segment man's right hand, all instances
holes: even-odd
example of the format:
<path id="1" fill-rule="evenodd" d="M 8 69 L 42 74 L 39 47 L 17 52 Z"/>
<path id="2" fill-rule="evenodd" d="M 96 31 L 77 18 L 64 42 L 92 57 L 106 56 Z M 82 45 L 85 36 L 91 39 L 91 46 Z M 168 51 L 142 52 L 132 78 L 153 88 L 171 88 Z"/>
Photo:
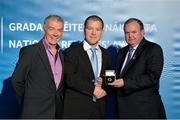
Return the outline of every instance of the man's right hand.
<path id="1" fill-rule="evenodd" d="M 95 86 L 95 88 L 93 94 L 96 98 L 97 99 L 103 98 L 103 97 L 107 95 L 105 90 L 103 89 L 99 86 Z"/>

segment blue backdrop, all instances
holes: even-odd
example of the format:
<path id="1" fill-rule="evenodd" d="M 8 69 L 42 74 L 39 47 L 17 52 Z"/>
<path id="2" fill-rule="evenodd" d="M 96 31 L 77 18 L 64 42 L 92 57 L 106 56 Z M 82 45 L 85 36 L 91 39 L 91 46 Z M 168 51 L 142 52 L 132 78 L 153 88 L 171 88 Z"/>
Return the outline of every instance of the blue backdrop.
<path id="1" fill-rule="evenodd" d="M 180 0 L 107 0 L 49 0 L 51 1 L 38 0 L 34 1 L 30 0 L 0 0 L 0 25 L 1 29 L 0 38 L 0 118 L 18 118 L 19 110 L 10 82 L 11 78 L 10 78 L 17 61 L 20 48 L 27 45 L 32 44 L 40 40 L 42 36 L 42 22 L 45 17 L 50 14 L 57 14 L 63 17 L 65 21 L 65 32 L 62 39 L 59 43 L 63 49 L 69 47 L 72 42 L 80 41 L 83 40 L 83 34 L 82 29 L 85 18 L 93 14 L 99 15 L 105 21 L 105 31 L 101 42 L 102 46 L 109 49 L 112 53 L 115 60 L 116 54 L 111 46 L 112 45 L 118 48 L 125 45 L 123 31 L 123 25 L 124 21 L 131 17 L 135 17 L 141 19 L 145 25 L 146 38 L 161 45 L 163 49 L 165 62 L 163 71 L 160 82 L 160 93 L 166 109 L 167 117 L 171 119 L 176 118 L 176 119 L 180 118 L 180 53 L 180 14 L 178 13 L 180 10 Z"/>

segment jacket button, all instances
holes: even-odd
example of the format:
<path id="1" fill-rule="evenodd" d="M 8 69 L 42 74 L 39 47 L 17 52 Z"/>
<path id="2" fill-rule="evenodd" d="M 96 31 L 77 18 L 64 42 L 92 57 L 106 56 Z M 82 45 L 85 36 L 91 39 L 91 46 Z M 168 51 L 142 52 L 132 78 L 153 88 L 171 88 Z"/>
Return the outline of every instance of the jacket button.
<path id="1" fill-rule="evenodd" d="M 92 80 L 92 82 L 95 82 L 95 80 Z"/>

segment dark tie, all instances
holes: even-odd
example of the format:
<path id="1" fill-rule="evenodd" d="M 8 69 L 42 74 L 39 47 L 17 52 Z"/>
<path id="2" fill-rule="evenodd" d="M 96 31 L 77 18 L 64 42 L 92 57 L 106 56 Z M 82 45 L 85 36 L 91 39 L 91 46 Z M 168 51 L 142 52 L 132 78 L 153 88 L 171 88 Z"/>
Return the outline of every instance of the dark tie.
<path id="1" fill-rule="evenodd" d="M 128 51 L 128 55 L 125 65 L 123 69 L 126 69 L 127 66 L 130 60 L 131 60 L 132 54 L 134 50 L 131 46 Z"/>
<path id="2" fill-rule="evenodd" d="M 95 79 L 94 82 L 95 86 L 98 82 L 97 80 L 98 74 L 98 61 L 96 52 L 96 48 L 92 48 L 90 49 L 92 53 L 90 61 L 91 61 L 92 66 L 94 74 Z M 93 101 L 96 102 L 96 98 L 97 97 L 93 96 Z"/>

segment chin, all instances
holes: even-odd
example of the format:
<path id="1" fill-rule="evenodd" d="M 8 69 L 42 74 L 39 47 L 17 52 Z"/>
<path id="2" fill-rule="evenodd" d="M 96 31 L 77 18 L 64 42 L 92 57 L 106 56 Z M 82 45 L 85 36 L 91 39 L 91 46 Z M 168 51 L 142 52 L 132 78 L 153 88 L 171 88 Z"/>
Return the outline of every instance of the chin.
<path id="1" fill-rule="evenodd" d="M 58 43 L 53 43 L 55 42 L 51 43 L 49 44 L 51 45 L 56 45 Z"/>

